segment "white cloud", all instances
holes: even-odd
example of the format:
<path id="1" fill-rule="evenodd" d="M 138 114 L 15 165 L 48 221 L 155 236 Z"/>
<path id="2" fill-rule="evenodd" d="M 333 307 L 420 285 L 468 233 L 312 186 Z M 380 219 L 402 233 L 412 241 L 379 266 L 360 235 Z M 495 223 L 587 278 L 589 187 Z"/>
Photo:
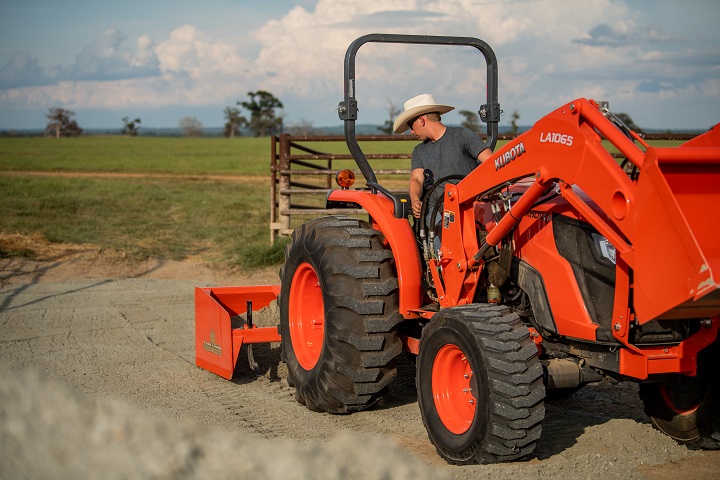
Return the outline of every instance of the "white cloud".
<path id="1" fill-rule="evenodd" d="M 0 102 L 16 106 L 26 104 L 38 106 L 60 104 L 76 108 L 113 108 L 137 106 L 201 105 L 227 101 L 228 96 L 236 96 L 244 75 L 248 69 L 248 61 L 239 57 L 231 46 L 215 40 L 190 25 L 176 28 L 167 40 L 156 45 L 149 36 L 143 35 L 135 41 L 135 52 L 124 47 L 125 35 L 113 29 L 107 31 L 78 55 L 75 63 L 67 67 L 60 67 L 54 75 L 60 80 L 51 82 L 46 76 L 44 83 L 51 83 L 37 88 L 29 86 L 0 91 Z M 14 62 L 27 70 L 34 63 L 27 59 L 23 62 Z"/>
<path id="2" fill-rule="evenodd" d="M 630 31 L 632 26 L 631 14 L 621 1 L 601 0 L 590 2 L 581 9 L 569 9 L 559 0 L 536 2 L 493 2 L 474 0 L 422 0 L 403 2 L 366 2 L 361 7 L 354 1 L 321 0 L 312 12 L 298 6 L 282 19 L 267 24 L 255 35 L 263 47 L 256 63 L 257 71 L 268 76 L 267 83 L 273 92 L 305 95 L 320 99 L 341 97 L 342 64 L 346 47 L 358 36 L 376 31 L 371 22 L 381 20 L 385 31 L 420 34 L 470 36 L 479 36 L 496 49 L 500 66 L 501 98 L 517 104 L 525 99 L 547 98 L 550 93 L 538 92 L 536 82 L 549 72 L 561 77 L 566 71 L 581 70 L 582 65 L 600 68 L 611 56 L 596 49 L 586 58 L 582 46 L 573 42 L 592 30 L 600 19 L 606 19 L 614 25 L 622 25 L 620 31 Z M 361 105 L 376 115 L 386 108 L 388 98 L 398 104 L 421 91 L 428 90 L 449 102 L 474 105 L 484 93 L 484 72 L 478 69 L 482 59 L 423 48 L 367 45 L 362 47 L 357 59 L 358 99 Z M 369 97 L 360 98 L 362 92 L 370 92 Z"/>
<path id="3" fill-rule="evenodd" d="M 151 37 L 147 35 L 143 35 L 136 40 L 136 52 L 132 62 L 132 66 L 139 67 L 154 63 L 157 59 L 154 48 L 154 43 Z"/>
<path id="4" fill-rule="evenodd" d="M 149 53 L 150 41 L 147 37 L 139 40 L 140 49 L 136 54 L 124 46 L 126 36 L 118 30 L 113 28 L 105 31 L 91 44 L 86 47 L 78 54 L 74 63 L 65 68 L 60 68 L 53 74 L 61 81 L 108 81 L 120 79 L 135 78 L 152 76 L 158 73 L 157 59 Z"/>
<path id="5" fill-rule="evenodd" d="M 77 108 L 116 108 L 136 106 L 217 105 L 219 113 L 223 107 L 245 98 L 245 92 L 261 89 L 272 92 L 285 103 L 288 120 L 309 118 L 322 124 L 338 122 L 334 107 L 342 97 L 342 74 L 345 51 L 352 40 L 364 34 L 379 32 L 437 35 L 478 36 L 494 47 L 499 61 L 501 107 L 506 111 L 518 110 L 526 123 L 578 96 L 635 101 L 643 109 L 670 95 L 687 96 L 690 102 L 704 95 L 717 105 L 720 100 L 717 77 L 719 56 L 711 41 L 688 43 L 688 33 L 671 30 L 675 25 L 645 18 L 647 13 L 634 10 L 622 0 L 593 0 L 569 7 L 564 0 L 524 1 L 466 0 L 374 0 L 360 3 L 354 0 L 319 0 L 313 8 L 298 6 L 246 33 L 242 41 L 218 38 L 192 24 L 177 27 L 155 43 L 148 32 L 131 41 L 118 29 L 109 29 L 79 53 L 73 65 L 44 70 L 30 54 L 15 54 L 0 70 L 0 107 L 29 105 L 44 106 L 59 103 Z M 434 47 L 367 44 L 357 56 L 357 86 L 361 122 L 383 122 L 389 101 L 401 106 L 405 99 L 425 91 L 461 109 L 474 109 L 484 101 L 485 77 L 480 54 Z M 303 111 L 293 110 L 293 105 L 304 105 Z M 306 109 L 315 104 L 315 112 Z"/>
<path id="6" fill-rule="evenodd" d="M 282 19 L 269 22 L 253 34 L 255 39 L 260 42 L 261 48 L 254 65 L 256 73 L 263 81 L 263 88 L 279 95 L 286 93 L 314 98 L 323 90 L 329 87 L 329 78 L 340 79 L 343 55 L 349 39 L 353 39 L 353 32 L 333 27 L 333 23 L 343 20 L 343 15 L 335 17 L 321 1 L 314 13 L 306 11 L 302 6 L 295 7 Z M 347 14 L 341 9 L 338 13 Z M 306 48 L 311 45 L 311 49 Z"/>
<path id="7" fill-rule="evenodd" d="M 163 74 L 168 72 L 186 74 L 195 79 L 207 78 L 216 75 L 242 74 L 248 63 L 236 54 L 233 47 L 222 42 L 211 39 L 207 34 L 190 25 L 186 25 L 174 30 L 168 40 L 159 44 L 155 50 Z"/>
<path id="8" fill-rule="evenodd" d="M 13 52 L 10 56 L 8 61 L 0 70 L 0 88 L 14 88 L 26 85 L 41 85 L 46 83 L 45 75 L 37 59 L 24 52 Z"/>

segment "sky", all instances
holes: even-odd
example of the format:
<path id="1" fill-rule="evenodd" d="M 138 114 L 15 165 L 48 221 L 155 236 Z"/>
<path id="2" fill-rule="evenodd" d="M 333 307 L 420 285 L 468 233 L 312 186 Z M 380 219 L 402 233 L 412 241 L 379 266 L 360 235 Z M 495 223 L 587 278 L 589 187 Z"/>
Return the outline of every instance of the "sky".
<path id="1" fill-rule="evenodd" d="M 610 110 L 629 114 L 637 125 L 646 129 L 707 129 L 720 121 L 720 4 L 717 0 L 369 0 L 141 0 L 0 0 L 0 130 L 45 128 L 47 109 L 57 106 L 72 110 L 81 128 L 121 128 L 123 117 L 140 118 L 142 127 L 176 127 L 183 116 L 195 116 L 206 128 L 224 125 L 223 109 L 249 99 L 247 93 L 265 89 L 282 101 L 285 126 L 303 124 L 317 127 L 341 125 L 336 107 L 343 98 L 343 65 L 346 49 L 355 38 L 370 33 L 470 36 L 482 39 L 494 49 L 498 60 L 501 125 L 510 125 L 512 112 L 518 112 L 520 125 L 527 125 L 580 96 L 610 102 Z M 457 107 L 443 118 L 446 123 L 461 123 L 460 110 L 477 111 L 485 101 L 485 62 L 474 48 L 382 44 L 373 43 L 362 46 L 356 60 L 358 123 L 383 124 L 392 108 L 401 108 L 407 98 L 430 92 L 438 102 Z"/>

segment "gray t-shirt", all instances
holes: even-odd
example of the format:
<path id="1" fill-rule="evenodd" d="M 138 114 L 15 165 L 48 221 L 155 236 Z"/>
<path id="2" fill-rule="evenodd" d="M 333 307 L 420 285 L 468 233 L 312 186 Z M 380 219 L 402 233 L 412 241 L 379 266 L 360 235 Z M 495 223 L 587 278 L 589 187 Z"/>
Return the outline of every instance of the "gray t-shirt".
<path id="1" fill-rule="evenodd" d="M 416 146 L 412 152 L 411 171 L 418 168 L 429 169 L 433 172 L 435 181 L 450 175 L 467 175 L 479 165 L 477 157 L 482 151 L 489 147 L 483 142 L 478 134 L 464 127 L 448 127 L 441 138 L 434 142 L 428 140 Z M 428 217 L 437 199 L 443 194 L 443 188 L 439 187 L 435 191 L 427 211 Z M 452 180 L 452 183 L 456 183 L 460 180 Z"/>

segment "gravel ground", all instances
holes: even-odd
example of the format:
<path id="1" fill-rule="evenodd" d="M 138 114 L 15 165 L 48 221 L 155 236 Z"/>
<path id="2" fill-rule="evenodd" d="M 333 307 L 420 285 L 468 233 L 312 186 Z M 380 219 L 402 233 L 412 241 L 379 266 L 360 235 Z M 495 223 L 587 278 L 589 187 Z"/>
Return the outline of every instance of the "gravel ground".
<path id="1" fill-rule="evenodd" d="M 216 271 L 198 262 L 129 264 L 78 253 L 44 262 L 0 259 L 0 449 L 0 478 L 370 478 L 526 479 L 559 477 L 576 478 L 675 479 L 682 475 L 697 479 L 720 477 L 720 452 L 699 452 L 686 449 L 653 429 L 644 414 L 633 383 L 591 385 L 562 401 L 547 402 L 543 432 L 534 459 L 510 464 L 456 467 L 445 464 L 426 437 L 416 400 L 413 366 L 403 361 L 389 397 L 371 411 L 339 416 L 311 412 L 294 401 L 294 390 L 288 386 L 276 343 L 255 348 L 255 358 L 261 366 L 260 374 L 251 372 L 243 355 L 231 382 L 195 367 L 193 287 L 277 283 L 277 272 L 265 270 L 242 275 Z M 262 322 L 277 322 L 276 312 L 269 308 Z"/>

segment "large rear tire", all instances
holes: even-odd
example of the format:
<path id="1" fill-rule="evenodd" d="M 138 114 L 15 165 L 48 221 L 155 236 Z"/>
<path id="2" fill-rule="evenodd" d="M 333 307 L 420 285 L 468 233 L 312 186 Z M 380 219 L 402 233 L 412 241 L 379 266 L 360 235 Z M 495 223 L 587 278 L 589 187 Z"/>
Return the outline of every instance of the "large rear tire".
<path id="1" fill-rule="evenodd" d="M 452 464 L 495 463 L 520 459 L 532 453 L 541 433 L 541 423 L 545 416 L 543 373 L 536 347 L 518 316 L 502 306 L 479 304 L 441 310 L 423 330 L 417 363 L 417 380 L 418 402 L 428 435 L 440 455 Z"/>
<path id="2" fill-rule="evenodd" d="M 288 368 L 288 384 L 295 387 L 297 400 L 311 410 L 338 414 L 366 409 L 378 402 L 387 391 L 387 386 L 397 376 L 396 360 L 403 348 L 396 329 L 402 318 L 398 312 L 398 284 L 392 252 L 385 246 L 383 235 L 365 222 L 350 217 L 323 217 L 308 222 L 295 231 L 286 251 L 286 262 L 281 272 L 280 312 L 283 356 Z"/>
<path id="3" fill-rule="evenodd" d="M 698 356 L 698 371 L 696 377 L 679 377 L 670 382 L 652 383 L 644 383 L 640 385 L 640 397 L 643 402 L 646 414 L 650 417 L 654 427 L 681 443 L 690 447 L 715 450 L 720 449 L 720 371 L 717 364 L 720 359 L 720 339 L 702 351 Z"/>

